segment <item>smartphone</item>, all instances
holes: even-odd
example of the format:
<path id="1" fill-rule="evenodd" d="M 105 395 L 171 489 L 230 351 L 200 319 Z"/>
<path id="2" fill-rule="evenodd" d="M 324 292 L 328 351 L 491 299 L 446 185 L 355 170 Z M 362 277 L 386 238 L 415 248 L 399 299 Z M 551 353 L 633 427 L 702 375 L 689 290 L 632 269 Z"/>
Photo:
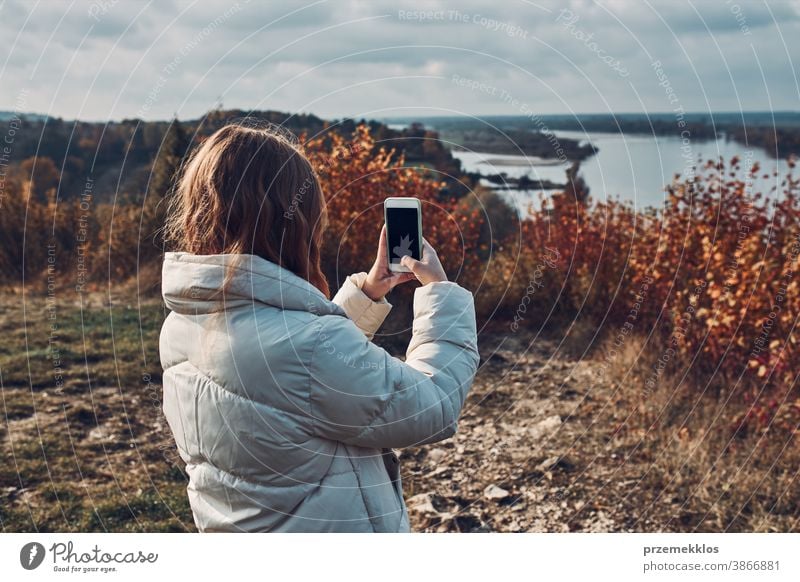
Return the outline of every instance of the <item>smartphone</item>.
<path id="1" fill-rule="evenodd" d="M 412 197 L 390 197 L 385 200 L 384 205 L 385 222 L 387 230 L 387 247 L 389 258 L 389 269 L 394 272 L 410 272 L 400 262 L 403 256 L 409 255 L 416 260 L 421 260 L 422 246 L 422 234 L 421 203 L 419 199 Z"/>

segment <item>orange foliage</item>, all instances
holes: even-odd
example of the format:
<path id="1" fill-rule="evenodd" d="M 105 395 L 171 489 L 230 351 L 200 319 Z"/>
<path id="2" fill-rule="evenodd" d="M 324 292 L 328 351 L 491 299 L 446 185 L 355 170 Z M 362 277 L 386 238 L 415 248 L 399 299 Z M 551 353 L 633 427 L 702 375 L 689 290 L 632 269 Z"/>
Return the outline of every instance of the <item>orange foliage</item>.
<path id="1" fill-rule="evenodd" d="M 474 252 L 480 227 L 477 211 L 465 213 L 460 210 L 457 201 L 441 197 L 440 192 L 444 184 L 429 174 L 428 170 L 405 166 L 403 157 L 383 147 L 377 148 L 368 128 L 364 125 L 357 127 L 350 141 L 335 133 L 305 141 L 305 149 L 320 178 L 327 201 L 329 222 L 323 256 L 326 272 L 332 283 L 340 283 L 349 273 L 369 269 L 373 260 L 383 219 L 383 201 L 388 197 L 414 196 L 420 199 L 422 204 L 424 236 L 436 249 L 450 277 L 465 282 L 473 276 L 480 265 Z"/>
<path id="2" fill-rule="evenodd" d="M 749 192 L 750 176 L 744 175 L 736 157 L 728 168 L 723 161 L 709 162 L 695 181 L 676 181 L 670 186 L 663 211 L 637 211 L 628 205 L 613 201 L 582 206 L 557 196 L 545 210 L 537 211 L 523 224 L 518 263 L 529 266 L 541 260 L 545 246 L 557 250 L 560 259 L 543 298 L 543 307 L 558 305 L 574 314 L 588 315 L 596 325 L 615 332 L 628 324 L 628 330 L 652 336 L 655 348 L 672 357 L 675 364 L 722 385 L 726 394 L 736 394 L 754 403 L 737 429 L 754 424 L 763 427 L 774 421 L 787 428 L 796 427 L 800 402 L 796 379 L 800 366 L 800 353 L 795 326 L 800 313 L 800 274 L 797 269 L 800 252 L 800 205 L 797 198 L 799 181 L 788 175 L 776 202 L 765 200 L 762 194 Z M 754 176 L 759 170 L 756 165 L 750 171 Z"/>

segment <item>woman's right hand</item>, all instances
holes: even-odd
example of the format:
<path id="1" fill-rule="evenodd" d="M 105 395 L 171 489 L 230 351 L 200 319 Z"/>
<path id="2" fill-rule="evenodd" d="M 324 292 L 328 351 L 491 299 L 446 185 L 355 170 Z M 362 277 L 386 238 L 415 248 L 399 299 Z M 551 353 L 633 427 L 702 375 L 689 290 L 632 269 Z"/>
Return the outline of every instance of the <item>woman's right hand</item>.
<path id="1" fill-rule="evenodd" d="M 447 277 L 436 252 L 424 237 L 423 242 L 422 259 L 418 261 L 407 255 L 401 259 L 401 264 L 413 273 L 423 286 L 429 283 L 447 281 Z"/>

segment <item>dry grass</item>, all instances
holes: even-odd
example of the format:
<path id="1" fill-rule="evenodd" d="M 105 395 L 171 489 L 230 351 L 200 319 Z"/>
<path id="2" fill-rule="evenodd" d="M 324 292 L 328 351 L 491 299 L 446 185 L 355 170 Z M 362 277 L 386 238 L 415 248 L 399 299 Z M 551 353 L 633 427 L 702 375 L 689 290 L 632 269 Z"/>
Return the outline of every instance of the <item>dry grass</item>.
<path id="1" fill-rule="evenodd" d="M 646 382 L 652 375 L 662 349 L 653 349 L 653 341 L 635 335 L 627 340 L 608 369 L 608 378 L 619 388 L 617 406 L 610 408 L 606 422 L 614 423 L 614 441 L 628 451 L 627 462 L 642 464 L 644 469 L 637 489 L 646 494 L 641 520 L 658 513 L 665 530 L 716 532 L 725 531 L 796 531 L 800 525 L 800 442 L 797 432 L 773 424 L 757 431 L 737 431 L 739 421 L 749 408 L 747 404 L 732 397 L 720 378 L 694 375 L 684 362 L 673 362 L 658 379 L 654 389 L 648 389 Z M 606 339 L 601 354 L 611 349 L 611 340 Z"/>
<path id="2" fill-rule="evenodd" d="M 59 291 L 54 305 L 40 298 L 6 294 L 0 303 L 0 333 L 4 338 L 0 348 L 0 419 L 0 523 L 3 531 L 184 531 L 194 529 L 185 492 L 186 479 L 160 409 L 160 367 L 157 351 L 158 330 L 163 316 L 161 305 L 151 301 L 142 305 L 95 296 L 88 297 L 80 307 L 65 289 Z"/>

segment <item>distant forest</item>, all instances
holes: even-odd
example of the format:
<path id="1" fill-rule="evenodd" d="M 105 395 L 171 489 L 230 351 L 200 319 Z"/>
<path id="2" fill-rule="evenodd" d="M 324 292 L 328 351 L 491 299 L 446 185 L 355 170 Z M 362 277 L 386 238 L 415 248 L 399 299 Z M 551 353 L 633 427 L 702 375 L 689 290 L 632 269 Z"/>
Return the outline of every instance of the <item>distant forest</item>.
<path id="1" fill-rule="evenodd" d="M 332 132 L 349 137 L 360 123 L 367 124 L 378 145 L 403 153 L 407 165 L 423 165 L 439 172 L 452 190 L 465 190 L 472 184 L 465 184 L 458 178 L 463 177 L 460 163 L 441 142 L 437 133 L 417 123 L 403 130 L 391 129 L 381 122 L 349 119 L 326 121 L 314 115 L 285 113 L 273 111 L 214 110 L 198 120 L 146 121 L 130 119 L 105 123 L 97 122 L 71 121 L 37 115 L 16 115 L 6 112 L 0 113 L 0 117 L 11 132 L 13 139 L 0 165 L 3 174 L 17 172 L 32 177 L 33 194 L 43 200 L 47 192 L 55 189 L 59 200 L 77 199 L 85 189 L 87 180 L 91 179 L 94 199 L 98 203 L 140 201 L 149 190 L 163 196 L 180 161 L 192 146 L 227 123 L 251 118 L 255 124 L 276 124 L 299 137 L 304 134 L 309 139 Z"/>

